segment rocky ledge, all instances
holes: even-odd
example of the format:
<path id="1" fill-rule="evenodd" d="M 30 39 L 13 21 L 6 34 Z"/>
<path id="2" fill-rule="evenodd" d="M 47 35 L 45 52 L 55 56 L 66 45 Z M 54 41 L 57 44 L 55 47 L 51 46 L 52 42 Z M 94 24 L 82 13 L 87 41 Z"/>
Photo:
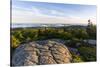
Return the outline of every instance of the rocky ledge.
<path id="1" fill-rule="evenodd" d="M 29 66 L 32 65 L 30 66 L 34 65 L 38 65 L 53 64 L 59 64 L 70 63 L 72 59 L 71 55 L 68 49 L 64 44 L 59 42 L 55 40 L 46 40 L 42 41 L 35 41 L 23 44 L 22 44 L 17 48 L 16 49 L 13 55 L 12 60 L 12 65 L 15 66 Z"/>

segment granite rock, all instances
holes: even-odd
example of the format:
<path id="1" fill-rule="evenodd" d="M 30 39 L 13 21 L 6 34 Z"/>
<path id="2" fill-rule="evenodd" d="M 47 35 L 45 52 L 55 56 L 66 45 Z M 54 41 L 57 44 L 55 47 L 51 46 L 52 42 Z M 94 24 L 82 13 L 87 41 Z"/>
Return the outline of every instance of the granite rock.
<path id="1" fill-rule="evenodd" d="M 11 62 L 13 66 L 29 66 L 38 65 L 53 64 L 57 64 L 70 63 L 72 59 L 72 57 L 69 50 L 68 49 L 64 44 L 57 41 L 50 40 L 47 40 L 43 41 L 39 41 L 41 42 L 37 41 L 31 42 L 25 44 L 21 44 L 15 51 L 12 57 L 12 61 Z"/>

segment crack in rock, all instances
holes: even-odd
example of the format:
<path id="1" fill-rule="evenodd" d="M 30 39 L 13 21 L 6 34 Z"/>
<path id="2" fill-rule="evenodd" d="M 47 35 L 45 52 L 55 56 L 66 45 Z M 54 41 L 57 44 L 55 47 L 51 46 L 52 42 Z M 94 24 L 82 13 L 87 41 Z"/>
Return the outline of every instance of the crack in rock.
<path id="1" fill-rule="evenodd" d="M 11 61 L 13 66 L 29 66 L 38 65 L 53 64 L 59 64 L 70 63 L 72 58 L 70 53 L 67 47 L 62 43 L 58 42 L 60 40 L 54 41 L 56 40 L 45 40 L 43 41 L 42 41 L 38 42 L 40 41 L 35 41 L 20 45 L 15 51 L 12 57 L 12 61 Z"/>

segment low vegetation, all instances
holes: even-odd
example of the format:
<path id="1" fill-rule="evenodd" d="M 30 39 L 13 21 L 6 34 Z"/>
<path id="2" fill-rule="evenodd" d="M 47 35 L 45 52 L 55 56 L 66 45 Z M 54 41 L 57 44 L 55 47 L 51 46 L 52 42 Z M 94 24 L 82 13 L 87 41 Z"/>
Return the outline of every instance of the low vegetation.
<path id="1" fill-rule="evenodd" d="M 19 44 L 28 42 L 33 41 L 40 40 L 53 39 L 53 38 L 65 40 L 70 40 L 70 42 L 66 42 L 65 45 L 69 47 L 78 49 L 78 51 L 80 54 L 81 55 L 73 54 L 71 51 L 73 58 L 73 62 L 77 62 L 90 61 L 96 61 L 96 46 L 92 47 L 82 45 L 82 40 L 87 39 L 92 39 L 96 40 L 96 26 L 91 24 L 87 25 L 89 26 L 72 26 L 57 28 L 50 28 L 46 27 L 42 28 L 26 28 L 12 29 L 11 32 L 11 49 L 14 49 L 19 46 Z M 77 43 L 80 43 L 78 46 Z"/>

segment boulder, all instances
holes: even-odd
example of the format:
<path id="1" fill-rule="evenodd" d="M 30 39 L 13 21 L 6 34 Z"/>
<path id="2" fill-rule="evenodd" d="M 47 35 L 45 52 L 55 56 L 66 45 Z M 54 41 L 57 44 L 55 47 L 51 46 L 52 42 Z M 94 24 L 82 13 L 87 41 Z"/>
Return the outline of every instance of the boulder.
<path id="1" fill-rule="evenodd" d="M 59 64 L 66 63 L 70 63 L 72 59 L 71 55 L 68 49 L 65 45 L 60 43 L 56 41 L 50 40 L 46 40 L 44 41 L 39 41 L 41 42 L 37 41 L 31 42 L 25 44 L 21 44 L 18 48 L 17 47 L 12 57 L 11 64 L 14 66 L 29 66 L 38 65 L 53 64 Z"/>

